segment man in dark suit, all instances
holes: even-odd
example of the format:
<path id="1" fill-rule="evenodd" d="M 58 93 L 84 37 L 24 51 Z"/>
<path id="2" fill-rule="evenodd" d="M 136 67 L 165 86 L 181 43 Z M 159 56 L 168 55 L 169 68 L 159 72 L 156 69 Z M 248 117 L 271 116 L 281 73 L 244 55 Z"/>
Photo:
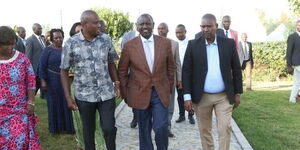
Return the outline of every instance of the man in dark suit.
<path id="1" fill-rule="evenodd" d="M 294 82 L 293 86 L 289 100 L 290 102 L 294 103 L 296 102 L 296 98 L 299 99 L 300 99 L 300 98 L 298 95 L 300 83 L 300 21 L 299 19 L 296 23 L 296 32 L 290 35 L 289 36 L 287 42 L 287 52 L 286 56 L 288 69 L 288 72 L 294 72 Z"/>
<path id="2" fill-rule="evenodd" d="M 43 49 L 44 47 L 45 49 L 46 42 L 41 36 L 42 32 L 42 28 L 40 24 L 36 23 L 32 25 L 32 27 L 34 34 L 27 39 L 26 44 L 26 48 L 25 53 L 26 55 L 29 59 L 33 67 L 35 75 L 36 75 L 36 90 L 37 92 L 40 87 L 40 81 L 38 77 L 38 67 L 40 55 Z"/>
<path id="3" fill-rule="evenodd" d="M 239 60 L 234 41 L 231 39 L 216 36 L 216 19 L 214 15 L 210 14 L 206 14 L 202 17 L 201 26 L 203 37 L 189 41 L 185 55 L 182 72 L 185 109 L 190 112 L 195 111 L 199 126 L 203 150 L 214 150 L 214 145 L 211 133 L 212 125 L 212 112 L 215 111 L 217 119 L 217 123 L 219 138 L 219 146 L 221 150 L 229 150 L 231 129 L 231 118 L 233 107 L 237 107 L 240 103 L 240 95 L 243 91 L 242 86 L 242 75 Z"/>
<path id="4" fill-rule="evenodd" d="M 247 35 L 246 33 L 242 33 L 241 37 L 242 41 L 239 42 L 240 54 L 241 55 L 240 58 L 239 56 L 242 67 L 242 70 L 245 70 L 246 84 L 246 90 L 248 91 L 252 91 L 252 87 L 251 89 L 252 83 L 251 79 L 252 71 L 254 64 L 252 52 L 252 43 L 247 41 Z"/>
<path id="5" fill-rule="evenodd" d="M 217 36 L 224 37 L 225 37 L 224 31 L 222 29 L 218 28 L 218 24 L 216 24 L 217 28 L 216 32 Z M 203 32 L 201 31 L 196 34 L 195 35 L 195 39 L 200 38 L 202 35 L 203 37 Z"/>
<path id="6" fill-rule="evenodd" d="M 18 27 L 17 30 L 18 36 L 18 40 L 14 48 L 15 49 L 23 53 L 25 53 L 25 52 L 26 46 L 25 48 L 26 42 L 25 38 L 26 36 L 26 31 L 24 27 Z"/>
<path id="7" fill-rule="evenodd" d="M 170 100 L 171 90 L 174 85 L 174 73 L 175 69 L 170 40 L 166 38 L 151 34 L 153 33 L 154 23 L 152 17 L 148 14 L 143 14 L 137 19 L 136 26 L 137 30 L 141 35 L 125 43 L 120 59 L 118 73 L 121 84 L 121 94 L 122 96 L 130 107 L 134 108 L 134 113 L 136 114 L 139 127 L 139 132 L 140 150 L 154 150 L 151 137 L 151 129 L 153 128 L 155 135 L 155 139 L 157 150 L 168 150 L 168 107 Z"/>

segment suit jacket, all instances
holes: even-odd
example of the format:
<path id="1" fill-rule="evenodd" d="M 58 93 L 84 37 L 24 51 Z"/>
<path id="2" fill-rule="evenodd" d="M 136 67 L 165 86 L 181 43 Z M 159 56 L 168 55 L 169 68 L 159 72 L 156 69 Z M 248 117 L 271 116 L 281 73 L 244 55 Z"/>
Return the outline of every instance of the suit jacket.
<path id="1" fill-rule="evenodd" d="M 38 71 L 38 66 L 40 55 L 43 49 L 43 47 L 35 35 L 33 35 L 29 37 L 26 42 L 26 49 L 25 53 L 26 55 L 29 59 L 33 67 L 35 74 L 36 75 L 38 75 L 37 69 Z M 47 43 L 44 40 L 42 41 L 45 43 Z"/>
<path id="2" fill-rule="evenodd" d="M 14 49 L 19 51 L 20 52 L 24 53 L 25 55 L 25 50 L 26 48 L 21 38 L 22 37 L 18 37 L 18 40 L 14 48 Z"/>
<path id="3" fill-rule="evenodd" d="M 175 76 L 174 84 L 175 86 L 177 81 L 181 81 L 182 77 L 181 79 L 182 74 L 181 76 L 182 72 L 181 63 L 179 55 L 179 43 L 171 39 L 170 38 L 171 42 L 172 52 L 175 65 L 176 69 Z"/>
<path id="4" fill-rule="evenodd" d="M 239 46 L 240 50 L 239 53 L 240 61 L 242 65 L 243 66 L 244 66 L 243 64 L 247 62 L 249 62 L 253 65 L 254 64 L 252 50 L 252 43 L 250 42 L 246 42 L 248 46 L 249 50 L 249 54 L 247 55 L 249 55 L 249 59 L 248 60 L 244 60 L 244 55 L 245 57 L 244 51 L 244 47 L 242 42 L 239 42 Z"/>
<path id="5" fill-rule="evenodd" d="M 182 72 L 183 81 L 183 90 L 184 94 L 191 94 L 193 103 L 199 103 L 201 99 L 204 92 L 204 86 L 206 75 L 208 70 L 207 57 L 206 46 L 204 37 L 200 38 L 189 41 L 185 55 L 184 60 Z M 220 68 L 225 87 L 225 91 L 227 95 L 228 99 L 231 104 L 235 103 L 235 94 L 243 92 L 242 85 L 242 76 L 241 69 L 238 56 L 234 42 L 232 39 L 225 38 L 217 36 L 218 52 L 219 50 Z"/>
<path id="6" fill-rule="evenodd" d="M 121 55 L 118 67 L 118 72 L 121 88 L 120 88 L 122 96 L 126 101 L 129 106 L 134 108 L 141 109 L 145 109 L 149 106 L 152 87 L 154 87 L 157 92 L 162 103 L 166 107 L 168 107 L 170 99 L 171 89 L 174 85 L 174 73 L 175 69 L 173 57 L 171 47 L 171 42 L 169 39 L 159 36 L 153 35 L 154 41 L 154 50 L 155 52 L 153 70 L 151 74 L 150 70 L 148 66 L 141 39 L 141 37 L 139 36 L 125 43 L 124 48 L 121 53 Z"/>
<path id="7" fill-rule="evenodd" d="M 290 35 L 289 36 L 287 42 L 287 50 L 286 54 L 287 64 L 289 66 L 296 66 L 300 65 L 300 37 L 298 33 L 296 32 Z"/>
<path id="8" fill-rule="evenodd" d="M 225 37 L 225 35 L 223 29 L 218 28 L 216 31 L 216 35 L 221 37 Z M 203 34 L 202 30 L 200 33 L 199 31 L 196 35 L 195 33 L 195 39 L 200 38 Z"/>

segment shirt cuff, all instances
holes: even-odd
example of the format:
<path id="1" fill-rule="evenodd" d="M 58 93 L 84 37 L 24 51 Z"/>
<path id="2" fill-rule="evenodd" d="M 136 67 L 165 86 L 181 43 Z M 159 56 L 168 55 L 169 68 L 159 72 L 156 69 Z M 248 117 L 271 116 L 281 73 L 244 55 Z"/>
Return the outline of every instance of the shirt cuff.
<path id="1" fill-rule="evenodd" d="M 184 94 L 184 101 L 192 100 L 191 99 L 191 94 Z"/>

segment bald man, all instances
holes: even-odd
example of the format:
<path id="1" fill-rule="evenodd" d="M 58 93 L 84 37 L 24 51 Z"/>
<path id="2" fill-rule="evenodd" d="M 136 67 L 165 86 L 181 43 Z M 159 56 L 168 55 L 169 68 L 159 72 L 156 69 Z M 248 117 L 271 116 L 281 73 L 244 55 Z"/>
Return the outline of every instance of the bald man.
<path id="1" fill-rule="evenodd" d="M 100 19 L 96 12 L 91 10 L 87 10 L 82 13 L 81 17 L 82 31 L 76 34 L 66 41 L 62 54 L 61 71 L 61 78 L 69 109 L 75 110 L 79 109 L 82 122 L 85 150 L 95 150 L 95 119 L 96 111 L 99 112 L 101 126 L 104 136 L 107 150 L 115 150 L 116 146 L 115 141 L 117 129 L 115 126 L 115 119 L 114 115 L 115 109 L 115 97 L 118 96 L 119 86 L 119 82 L 116 69 L 115 62 L 119 58 L 108 35 L 101 33 Z M 71 95 L 68 74 L 70 66 L 74 68 L 74 79 L 73 84 L 74 86 L 75 102 Z"/>
<path id="2" fill-rule="evenodd" d="M 25 48 L 26 42 L 25 38 L 26 36 L 26 31 L 24 27 L 18 27 L 17 30 L 18 36 L 18 40 L 14 48 L 15 49 L 23 53 L 25 53 L 25 52 L 26 46 Z"/>

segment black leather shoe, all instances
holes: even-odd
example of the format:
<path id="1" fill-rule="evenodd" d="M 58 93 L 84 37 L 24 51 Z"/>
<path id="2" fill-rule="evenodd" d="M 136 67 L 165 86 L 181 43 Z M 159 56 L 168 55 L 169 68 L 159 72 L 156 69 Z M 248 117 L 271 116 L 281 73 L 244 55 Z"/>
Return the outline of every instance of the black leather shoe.
<path id="1" fill-rule="evenodd" d="M 195 124 L 195 120 L 193 116 L 189 116 L 189 123 L 191 124 Z"/>
<path id="2" fill-rule="evenodd" d="M 184 116 L 180 116 L 176 121 L 176 123 L 181 123 L 179 122 L 185 121 L 185 117 Z"/>
<path id="3" fill-rule="evenodd" d="M 134 117 L 130 124 L 131 129 L 132 128 L 136 128 L 137 124 L 137 121 Z"/>
<path id="4" fill-rule="evenodd" d="M 170 131 L 168 131 L 168 137 L 171 138 L 175 137 L 175 135 Z"/>

